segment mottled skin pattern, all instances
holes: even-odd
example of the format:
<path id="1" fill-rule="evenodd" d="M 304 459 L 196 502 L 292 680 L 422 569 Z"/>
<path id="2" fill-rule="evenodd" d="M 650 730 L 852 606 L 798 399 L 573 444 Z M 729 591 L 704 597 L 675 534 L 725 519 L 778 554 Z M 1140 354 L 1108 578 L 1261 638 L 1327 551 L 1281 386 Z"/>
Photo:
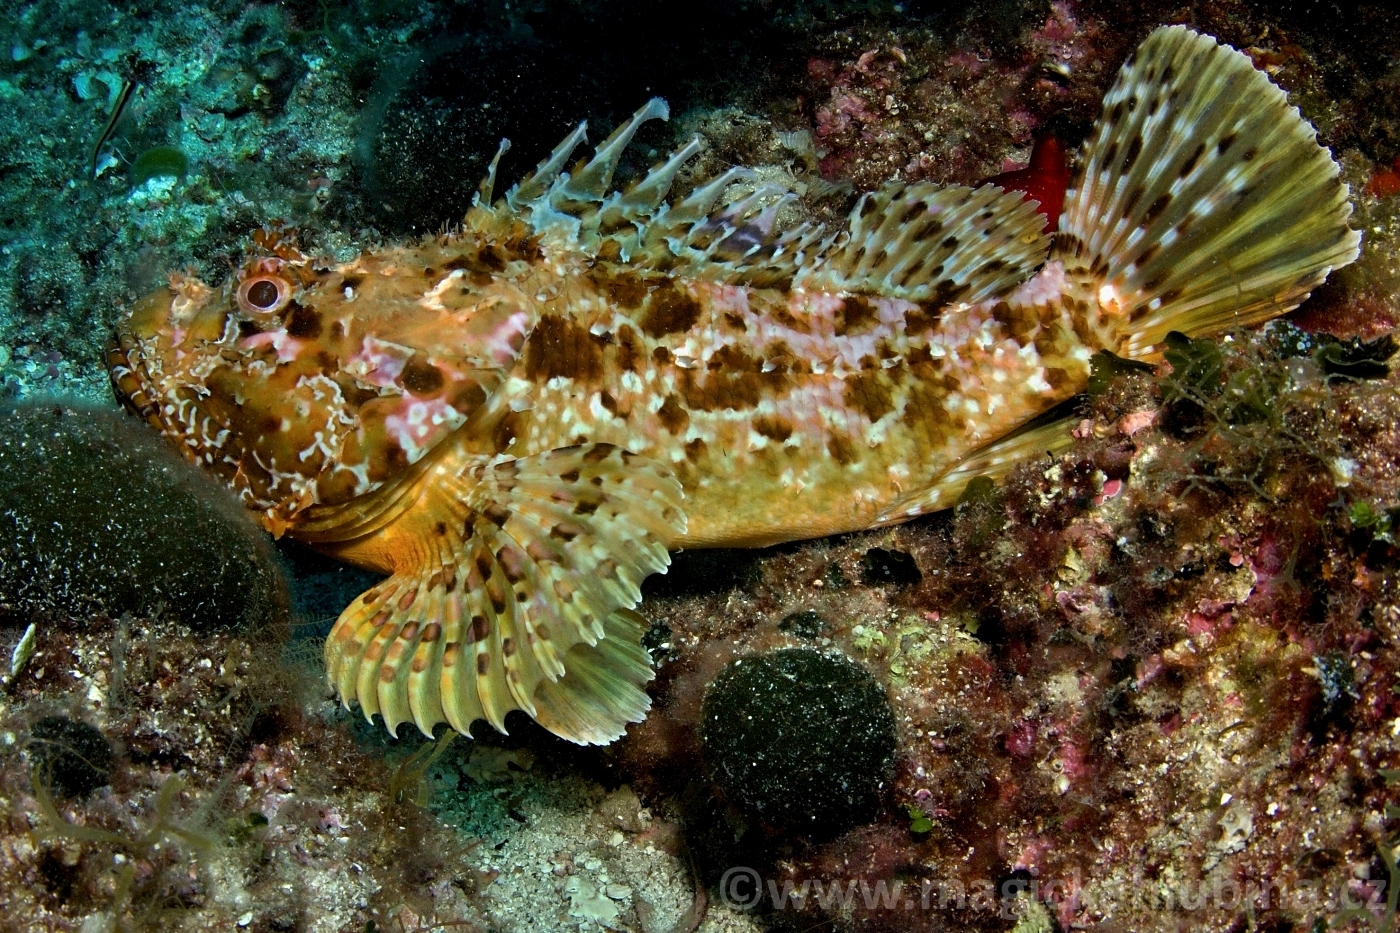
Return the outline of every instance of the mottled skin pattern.
<path id="1" fill-rule="evenodd" d="M 298 519 L 316 504 L 336 505 L 375 491 L 444 440 L 461 455 L 515 458 L 583 442 L 609 442 L 670 467 L 684 485 L 689 530 L 667 546 L 757 545 L 865 528 L 945 505 L 941 498 L 914 504 L 953 463 L 1083 387 L 1092 348 L 1085 343 L 1084 300 L 1069 298 L 1057 263 L 1005 300 L 942 307 L 893 299 L 714 284 L 596 259 L 514 229 L 473 231 L 367 255 L 335 268 L 318 268 L 281 241 L 271 243 L 285 258 L 255 257 L 221 293 L 181 277 L 138 307 L 111 361 L 119 392 L 194 459 L 227 479 L 272 531 L 296 534 Z M 267 314 L 243 297 L 249 280 L 270 279 L 287 294 L 284 307 Z M 341 552 L 342 556 L 388 571 L 384 557 Z M 451 433 L 475 414 L 472 429 Z"/>
<path id="2" fill-rule="evenodd" d="M 975 448 L 995 439 L 1083 385 L 1088 357 L 1059 304 L 1039 308 L 1014 300 L 956 309 L 929 307 L 894 299 L 757 289 L 622 274 L 600 267 L 583 273 L 569 309 L 546 313 L 525 348 L 523 373 L 536 407 L 507 417 L 502 429 L 514 439 L 504 452 L 520 455 L 586 439 L 612 442 L 672 467 L 685 489 L 689 528 L 675 546 L 758 545 L 870 527 L 900 516 L 895 504 L 930 487 L 941 473 Z"/>

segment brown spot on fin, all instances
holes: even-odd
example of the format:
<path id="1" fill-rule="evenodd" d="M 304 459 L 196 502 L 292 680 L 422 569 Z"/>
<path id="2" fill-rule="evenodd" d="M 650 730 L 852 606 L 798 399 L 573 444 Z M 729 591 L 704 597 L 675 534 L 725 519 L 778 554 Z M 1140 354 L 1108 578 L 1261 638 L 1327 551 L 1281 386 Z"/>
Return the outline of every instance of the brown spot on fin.
<path id="1" fill-rule="evenodd" d="M 610 445 L 580 445 L 494 465 L 487 457 L 470 458 L 451 480 L 429 485 L 402 518 L 406 533 L 419 526 L 434 532 L 421 546 L 421 563 L 402 569 L 351 604 L 334 626 L 324 649 L 330 681 L 346 705 L 358 701 L 368 719 L 379 712 L 391 732 L 410 719 L 428 735 L 441 721 L 465 735 L 479 718 L 503 732 L 506 713 L 519 708 L 562 737 L 580 744 L 604 744 L 621 736 L 627 722 L 641 721 L 650 703 L 642 687 L 653 675 L 640 639 L 644 626 L 630 610 L 640 599 L 640 582 L 669 564 L 667 548 L 685 529 L 680 485 L 665 467 Z"/>
<path id="2" fill-rule="evenodd" d="M 1296 307 L 1332 270 L 1350 264 L 1357 256 L 1361 235 L 1348 226 L 1351 208 L 1338 164 L 1317 141 L 1316 131 L 1247 55 L 1180 25 L 1154 30 L 1124 66 L 1105 100 L 1105 111 L 1085 149 L 1083 174 L 1066 203 L 1054 254 L 1086 293 L 1097 296 L 1120 341 L 1106 349 L 1144 362 L 1159 359 L 1161 346 L 1171 330 L 1197 337 L 1260 322 Z"/>
<path id="3" fill-rule="evenodd" d="M 915 301 L 972 302 L 1008 292 L 1030 277 L 1044 261 L 1051 239 L 1043 233 L 1044 218 L 1016 192 L 1005 192 L 993 185 L 974 189 L 958 185 L 940 186 L 924 182 L 913 184 L 891 183 L 861 197 L 849 217 L 847 240 L 798 272 L 794 285 L 810 290 L 833 292 L 846 291 Z"/>

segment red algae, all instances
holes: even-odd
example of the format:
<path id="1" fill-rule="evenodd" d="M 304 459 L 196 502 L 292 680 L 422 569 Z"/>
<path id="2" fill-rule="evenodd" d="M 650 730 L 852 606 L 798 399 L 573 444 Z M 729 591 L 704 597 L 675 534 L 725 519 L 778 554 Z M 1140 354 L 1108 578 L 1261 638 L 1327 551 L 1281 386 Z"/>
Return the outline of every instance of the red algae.
<path id="1" fill-rule="evenodd" d="M 1036 137 L 1027 167 L 1005 171 L 986 179 L 981 183 L 996 185 L 1006 190 L 1019 191 L 1029 200 L 1037 203 L 1039 212 L 1045 217 L 1045 230 L 1052 233 L 1057 229 L 1070 176 L 1067 158 L 1063 144 L 1052 133 Z"/>
<path id="2" fill-rule="evenodd" d="M 1375 168 L 1367 181 L 1365 188 L 1366 193 L 1378 198 L 1388 198 L 1400 193 L 1400 157 L 1388 164 Z"/>

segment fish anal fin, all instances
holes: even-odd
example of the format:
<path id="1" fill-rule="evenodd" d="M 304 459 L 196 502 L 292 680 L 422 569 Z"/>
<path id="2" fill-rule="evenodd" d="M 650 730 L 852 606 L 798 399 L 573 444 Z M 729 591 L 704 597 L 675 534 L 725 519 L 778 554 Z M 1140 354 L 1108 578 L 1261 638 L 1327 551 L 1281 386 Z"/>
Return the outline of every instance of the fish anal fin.
<path id="1" fill-rule="evenodd" d="M 998 482 L 1020 464 L 1036 457 L 1058 454 L 1073 445 L 1072 429 L 1081 419 L 1074 399 L 1057 406 L 1013 432 L 973 452 L 939 476 L 930 484 L 907 494 L 886 508 L 872 525 L 876 527 L 900 523 L 915 517 L 948 508 L 956 504 L 971 481 L 981 476 Z"/>
<path id="2" fill-rule="evenodd" d="M 367 717 L 380 713 L 390 731 L 410 720 L 428 735 L 440 721 L 465 734 L 477 718 L 503 731 L 508 711 L 521 709 L 566 739 L 584 744 L 610 741 L 648 708 L 643 686 L 652 673 L 639 644 L 616 644 L 617 639 L 640 637 L 626 614 L 640 599 L 641 580 L 668 565 L 667 546 L 685 531 L 680 486 L 668 470 L 612 445 L 592 443 L 496 464 L 483 457 L 467 458 L 464 464 L 439 464 L 422 478 L 418 500 L 399 517 L 402 556 L 393 574 L 357 599 L 340 617 L 325 645 L 329 682 L 347 705 L 357 701 Z"/>

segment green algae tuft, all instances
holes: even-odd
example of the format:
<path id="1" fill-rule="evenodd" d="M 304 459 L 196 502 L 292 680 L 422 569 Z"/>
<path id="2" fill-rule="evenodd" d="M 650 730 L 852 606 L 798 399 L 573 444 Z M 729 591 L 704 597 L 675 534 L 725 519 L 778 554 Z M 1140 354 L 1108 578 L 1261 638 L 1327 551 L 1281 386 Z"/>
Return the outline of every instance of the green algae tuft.
<path id="1" fill-rule="evenodd" d="M 874 817 L 885 787 L 892 776 L 895 744 L 894 716 L 885 691 L 864 667 L 848 658 L 796 647 L 738 659 L 725 666 L 710 687 L 702 705 L 702 740 L 705 759 L 713 779 L 729 800 L 750 816 L 776 827 L 814 837 L 830 836 Z"/>
<path id="2" fill-rule="evenodd" d="M 189 159 L 182 150 L 173 146 L 158 146 L 144 151 L 131 163 L 128 172 L 132 188 L 136 190 L 155 178 L 175 178 L 177 183 L 185 177 L 189 167 Z"/>

